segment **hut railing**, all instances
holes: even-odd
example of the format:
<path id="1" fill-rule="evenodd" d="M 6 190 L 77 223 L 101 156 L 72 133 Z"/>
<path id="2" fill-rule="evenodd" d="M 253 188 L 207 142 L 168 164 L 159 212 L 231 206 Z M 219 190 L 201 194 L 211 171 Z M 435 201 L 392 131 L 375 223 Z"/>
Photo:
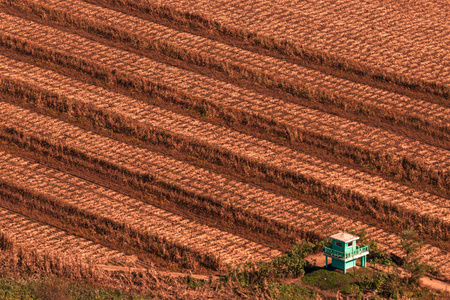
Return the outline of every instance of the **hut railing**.
<path id="1" fill-rule="evenodd" d="M 369 247 L 367 246 L 364 246 L 360 247 L 356 247 L 353 251 L 344 253 L 345 252 L 340 251 L 327 247 L 326 246 L 324 250 L 325 254 L 326 254 L 340 258 L 344 258 L 345 259 L 353 257 L 369 251 Z"/>

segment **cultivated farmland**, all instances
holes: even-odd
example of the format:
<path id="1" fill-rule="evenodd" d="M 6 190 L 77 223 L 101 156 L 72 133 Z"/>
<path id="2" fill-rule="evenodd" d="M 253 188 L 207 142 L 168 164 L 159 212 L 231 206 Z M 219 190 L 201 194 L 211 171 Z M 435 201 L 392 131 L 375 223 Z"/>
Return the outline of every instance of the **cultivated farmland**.
<path id="1" fill-rule="evenodd" d="M 2 208 L 0 214 L 2 230 L 2 234 L 6 235 L 14 244 L 29 248 L 33 248 L 45 254 L 54 254 L 65 257 L 77 258 L 85 263 L 92 262 L 100 264 L 102 263 L 129 264 L 133 265 L 137 259 L 136 257 L 127 256 L 122 253 L 110 249 L 82 238 L 76 237 L 56 228 L 33 221 L 21 215 Z"/>
<path id="2" fill-rule="evenodd" d="M 448 16 L 449 6 L 424 0 L 415 4 L 428 13 L 419 15 L 396 2 L 324 1 L 313 2 L 277 1 L 270 5 L 263 1 L 166 1 L 163 7 L 159 1 L 111 0 L 0 1 L 0 232 L 15 244 L 59 257 L 69 257 L 90 265 L 106 265 L 220 273 L 241 264 L 269 260 L 279 257 L 297 241 L 316 241 L 341 230 L 364 231 L 394 258 L 403 258 L 401 232 L 413 227 L 424 241 L 417 253 L 423 263 L 440 268 L 442 279 L 450 281 L 450 185 L 449 26 L 435 20 Z"/>

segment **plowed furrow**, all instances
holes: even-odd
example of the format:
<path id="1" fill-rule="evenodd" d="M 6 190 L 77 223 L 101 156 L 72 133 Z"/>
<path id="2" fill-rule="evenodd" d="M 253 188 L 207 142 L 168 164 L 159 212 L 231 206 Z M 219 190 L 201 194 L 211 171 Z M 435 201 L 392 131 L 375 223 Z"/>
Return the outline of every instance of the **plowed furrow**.
<path id="1" fill-rule="evenodd" d="M 349 99 L 356 102 L 373 105 L 383 110 L 397 110 L 400 114 L 416 116 L 427 120 L 440 126 L 448 126 L 449 122 L 450 109 L 424 101 L 413 99 L 409 97 L 356 83 L 274 58 L 265 56 L 188 33 L 182 32 L 145 20 L 126 14 L 77 0 L 64 1 L 60 0 L 52 0 L 44 2 L 33 0 L 27 1 L 46 8 L 56 9 L 83 20 L 94 21 L 111 26 L 119 30 L 130 30 L 135 34 L 152 42 L 158 42 L 168 44 L 176 48 L 185 50 L 189 53 L 198 53 L 199 51 L 209 59 L 255 70 L 259 73 L 269 74 L 273 77 L 280 76 L 283 80 L 296 84 L 300 82 L 311 88 L 344 95 Z M 408 107 L 414 107 L 413 111 Z"/>
<path id="2" fill-rule="evenodd" d="M 0 14 L 3 30 L 26 39 L 87 59 L 99 60 L 103 64 L 114 69 L 119 68 L 128 73 L 145 77 L 197 97 L 234 109 L 239 109 L 250 114 L 256 114 L 275 119 L 292 128 L 336 140 L 351 146 L 364 149 L 366 151 L 387 154 L 397 159 L 407 158 L 428 169 L 438 172 L 448 172 L 450 168 L 450 154 L 447 150 L 422 143 L 376 128 L 325 113 L 259 94 L 194 73 L 159 63 L 138 55 L 106 46 L 90 40 L 29 21 L 5 14 Z"/>
<path id="3" fill-rule="evenodd" d="M 31 220 L 24 216 L 0 207 L 0 231 L 7 236 L 17 245 L 29 249 L 33 249 L 46 254 L 51 254 L 79 259 L 83 261 L 98 264 L 120 263 L 133 264 L 137 261 L 136 257 L 127 255 L 79 237 L 74 236 L 62 230 Z"/>
<path id="4" fill-rule="evenodd" d="M 214 252 L 214 256 L 219 254 L 222 262 L 228 264 L 259 260 L 268 260 L 281 254 L 281 252 L 263 247 L 257 252 L 257 244 L 231 234 L 196 223 L 128 197 L 119 194 L 89 182 L 73 177 L 70 182 L 60 178 L 65 174 L 38 164 L 25 161 L 6 153 L 2 152 L 0 161 L 1 179 L 13 185 L 23 186 L 32 191 L 57 198 L 60 201 L 92 214 L 101 216 L 119 223 L 124 223 L 149 233 L 153 236 L 163 238 L 172 243 L 181 245 L 198 253 L 210 253 L 209 247 L 217 247 L 221 249 L 218 254 Z M 235 244 L 239 249 L 228 253 L 226 245 Z M 78 201 L 79 197 L 83 197 L 83 201 Z"/>
<path id="5" fill-rule="evenodd" d="M 425 192 L 421 192 L 384 179 L 338 165 L 325 162 L 311 156 L 296 152 L 284 147 L 221 127 L 206 123 L 153 106 L 145 104 L 131 98 L 81 83 L 55 73 L 47 72 L 46 76 L 42 76 L 39 68 L 11 60 L 0 56 L 1 68 L 10 72 L 9 77 L 32 83 L 60 94 L 100 107 L 107 106 L 121 115 L 169 132 L 191 138 L 249 159 L 267 163 L 279 169 L 313 178 L 331 187 L 336 186 L 344 190 L 356 192 L 367 197 L 373 197 L 406 210 L 416 211 L 419 215 L 428 215 L 447 223 L 450 217 L 448 200 Z M 199 179 L 195 185 L 190 182 L 191 174 L 186 173 L 186 166 L 180 165 L 171 171 L 166 164 L 166 159 L 148 158 L 158 156 L 153 153 L 149 154 L 146 150 L 139 149 L 82 131 L 78 128 L 53 119 L 38 116 L 6 104 L 1 104 L 4 108 L 3 112 L 5 123 L 9 126 L 18 126 L 17 119 L 21 120 L 21 126 L 33 134 L 37 134 L 57 140 L 63 140 L 68 144 L 91 156 L 97 156 L 117 164 L 125 165 L 132 170 L 151 170 L 160 176 L 177 181 L 187 180 L 186 189 L 195 193 L 204 193 L 204 182 L 215 182 L 206 175 Z M 57 132 L 52 128 L 59 128 Z"/>
<path id="6" fill-rule="evenodd" d="M 276 220 L 281 224 L 286 224 L 299 230 L 320 233 L 331 233 L 341 230 L 344 223 L 347 229 L 360 230 L 364 228 L 369 232 L 368 236 L 375 239 L 379 236 L 383 237 L 379 246 L 388 250 L 398 251 L 399 247 L 397 243 L 394 248 L 392 242 L 398 240 L 398 236 L 370 226 L 358 221 L 354 221 L 311 205 L 307 205 L 297 200 L 273 194 L 251 185 L 229 179 L 219 175 L 151 152 L 143 149 L 139 149 L 95 135 L 83 131 L 67 124 L 47 118 L 45 124 L 49 124 L 57 134 L 66 136 L 66 142 L 70 136 L 88 137 L 85 142 L 79 141 L 82 148 L 76 150 L 88 149 L 93 145 L 97 145 L 97 153 L 88 153 L 97 157 L 102 156 L 102 145 L 106 145 L 107 151 L 111 152 L 111 149 L 122 155 L 132 155 L 136 153 L 135 157 L 141 157 L 142 173 L 152 173 L 154 165 L 158 168 L 154 174 L 157 178 L 189 191 L 191 186 L 198 186 L 199 191 L 205 191 L 205 196 L 213 197 L 224 206 L 234 209 L 239 208 L 254 215 L 262 216 L 270 220 Z M 66 199 L 89 210 L 93 205 L 92 200 L 99 195 L 86 196 L 89 189 L 98 193 L 104 193 L 105 189 L 73 177 L 69 179 L 58 172 L 44 168 L 36 164 L 28 164 L 20 159 L 4 155 L 8 159 L 2 164 L 7 166 L 2 169 L 7 178 L 13 178 L 16 183 L 24 177 L 29 186 L 39 190 L 52 191 L 56 195 L 59 190 L 69 190 L 68 187 L 72 187 L 71 199 Z M 27 118 L 31 121 L 38 120 L 40 116 L 31 112 L 20 109 L 14 111 L 16 123 L 22 118 Z M 112 203 L 114 199 L 110 193 L 106 201 L 110 201 L 108 207 L 116 207 L 121 204 L 125 205 L 128 198 L 123 195 L 119 197 L 118 203 Z M 152 212 L 158 212 L 164 216 L 164 221 L 168 218 L 166 212 L 153 208 Z M 226 249 L 220 244 L 208 243 L 208 247 L 217 247 L 217 249 Z M 237 244 L 235 236 L 229 240 L 229 245 Z M 58 189 L 58 180 L 64 183 L 66 187 Z M 3 112 L 8 105 L 11 110 L 12 106 L 1 103 Z M 448 256 L 447 252 L 437 249 L 444 257 Z M 181 240 L 185 240 L 185 235 L 176 235 Z M 179 178 L 190 178 L 190 181 L 180 181 Z M 73 189 L 74 184 L 78 184 L 81 188 Z M 100 159 L 110 161 L 106 155 Z M 115 216 L 118 212 L 114 210 L 110 213 Z M 41 173 L 52 174 L 44 177 Z M 103 201 L 96 201 L 96 203 L 109 203 Z M 165 170 L 162 174 L 157 170 Z M 245 251 L 239 254 L 245 256 Z M 78 202 L 78 198 L 85 199 Z M 175 226 L 170 223 L 169 228 Z M 22 124 L 27 127 L 34 126 Z M 152 213 L 145 210 L 146 214 Z M 264 250 L 265 254 L 270 250 Z M 125 163 L 120 165 L 126 167 Z M 18 168 L 22 169 L 18 173 Z"/>
<path id="7" fill-rule="evenodd" d="M 238 0 L 234 1 L 216 1 L 212 3 L 207 0 L 196 1 L 190 0 L 172 0 L 164 2 L 164 7 L 169 7 L 174 11 L 198 15 L 217 22 L 229 29 L 233 30 L 256 33 L 262 37 L 279 41 L 287 40 L 300 47 L 303 45 L 316 50 L 323 51 L 339 58 L 345 58 L 352 62 L 356 61 L 369 67 L 377 69 L 381 68 L 386 72 L 393 73 L 428 82 L 434 82 L 449 86 L 450 82 L 450 63 L 449 59 L 450 27 L 444 20 L 449 18 L 449 7 L 447 3 L 435 7 L 435 3 L 429 2 L 416 11 L 409 9 L 410 1 L 401 1 L 401 5 L 396 6 L 380 1 L 374 2 L 353 0 L 336 2 L 331 0 L 308 2 L 309 1 L 293 2 L 280 1 L 276 2 Z M 160 6 L 159 1 L 148 1 L 152 4 Z"/>

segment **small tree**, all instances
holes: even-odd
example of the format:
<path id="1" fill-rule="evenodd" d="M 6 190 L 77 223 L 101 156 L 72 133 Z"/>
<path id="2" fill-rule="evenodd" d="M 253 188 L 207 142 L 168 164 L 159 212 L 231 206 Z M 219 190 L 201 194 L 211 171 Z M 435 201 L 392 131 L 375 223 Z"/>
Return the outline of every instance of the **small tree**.
<path id="1" fill-rule="evenodd" d="M 405 252 L 406 256 L 405 258 L 411 259 L 413 253 L 424 244 L 423 243 L 422 241 L 418 236 L 417 232 L 414 228 L 410 227 L 402 232 L 401 234 L 402 240 L 401 244 L 403 249 Z"/>
<path id="2" fill-rule="evenodd" d="M 402 239 L 401 245 L 405 253 L 403 268 L 409 273 L 406 279 L 408 284 L 417 285 L 421 277 L 425 275 L 429 269 L 428 266 L 419 262 L 419 258 L 416 256 L 417 250 L 421 248 L 424 242 L 419 238 L 417 233 L 414 228 L 409 228 L 403 231 L 401 235 Z"/>

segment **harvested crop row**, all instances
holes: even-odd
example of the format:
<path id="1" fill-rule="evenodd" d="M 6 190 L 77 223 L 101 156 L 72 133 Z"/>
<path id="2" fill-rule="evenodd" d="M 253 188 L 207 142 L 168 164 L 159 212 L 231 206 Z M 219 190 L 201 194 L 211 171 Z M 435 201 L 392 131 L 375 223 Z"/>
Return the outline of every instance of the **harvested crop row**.
<path id="1" fill-rule="evenodd" d="M 222 263 L 231 265 L 241 262 L 265 260 L 281 255 L 280 251 L 276 251 L 223 231 L 196 223 L 155 207 L 78 178 L 13 156 L 3 152 L 1 156 L 0 166 L 3 181 L 7 182 L 12 185 L 23 186 L 32 191 L 55 198 L 62 202 L 94 215 L 99 215 L 114 222 L 127 225 L 139 232 L 145 232 L 198 253 L 206 253 L 218 258 Z"/>
<path id="2" fill-rule="evenodd" d="M 145 40 L 152 45 L 173 48 L 177 53 L 185 51 L 185 55 L 200 58 L 198 63 L 211 62 L 217 66 L 229 65 L 244 71 L 250 70 L 261 77 L 266 76 L 276 82 L 279 77 L 281 83 L 287 83 L 300 89 L 306 88 L 310 91 L 320 90 L 330 94 L 345 96 L 347 100 L 365 106 L 374 107 L 381 113 L 397 111 L 396 118 L 404 118 L 408 116 L 424 120 L 447 131 L 450 121 L 450 109 L 445 107 L 372 87 L 336 77 L 275 58 L 258 54 L 199 36 L 179 31 L 139 18 L 78 0 L 63 1 L 59 0 L 53 0 L 44 2 L 33 0 L 26 0 L 31 6 L 54 10 L 55 14 L 65 13 L 67 18 L 78 18 L 80 24 L 87 24 L 108 26 L 128 35 L 132 32 L 141 41 Z"/>
<path id="3" fill-rule="evenodd" d="M 329 190 L 336 186 L 349 193 L 354 192 L 368 198 L 374 197 L 392 206 L 397 206 L 406 211 L 413 211 L 420 215 L 438 219 L 446 225 L 448 221 L 448 200 L 426 193 L 417 191 L 384 179 L 334 164 L 327 163 L 313 157 L 221 127 L 205 123 L 152 106 L 122 95 L 107 91 L 102 88 L 88 85 L 63 76 L 48 70 L 43 70 L 34 66 L 11 60 L 0 56 L 2 75 L 33 84 L 79 102 L 84 102 L 102 111 L 109 111 L 114 115 L 148 126 L 149 130 L 153 128 L 176 136 L 187 137 L 208 145 L 247 159 L 249 161 L 264 162 L 278 169 L 316 180 L 321 183 L 314 183 L 320 187 L 323 183 Z M 154 170 L 155 164 L 147 165 L 155 159 L 143 158 L 127 151 L 141 151 L 124 144 L 118 144 L 114 147 L 121 155 L 117 158 L 108 152 L 108 147 L 101 147 L 96 141 L 103 140 L 102 145 L 111 145 L 110 139 L 88 135 L 79 129 L 64 123 L 36 115 L 31 118 L 16 108 L 2 103 L 4 120 L 8 127 L 15 125 L 7 121 L 9 116 L 23 116 L 22 125 L 31 134 L 51 137 L 57 140 L 61 139 L 72 147 L 82 148 L 83 143 L 95 151 L 86 152 L 91 156 L 92 152 L 104 159 L 112 162 L 116 160 L 122 162 L 127 157 L 133 161 L 126 161 L 127 167 L 133 170 L 138 166 L 144 165 L 146 170 Z M 38 119 L 42 119 L 47 126 L 34 126 Z M 51 124 L 60 128 L 59 133 L 54 132 Z M 196 185 L 201 192 L 202 182 L 200 181 Z M 167 159 L 156 159 L 156 164 Z M 148 156 L 154 156 L 153 152 Z"/>
<path id="4" fill-rule="evenodd" d="M 450 266 L 448 262 L 450 258 L 450 254 L 448 251 L 444 251 L 438 248 L 432 246 L 428 244 L 424 244 L 422 248 L 416 253 L 422 263 L 425 263 L 439 268 L 443 275 L 448 281 L 450 278 Z M 373 227 L 369 227 L 371 228 L 366 229 L 368 235 L 383 247 L 391 244 L 393 240 L 392 235 L 380 229 Z M 393 243 L 397 244 L 398 239 Z"/>
<path id="5" fill-rule="evenodd" d="M 143 149 L 137 149 L 121 143 L 85 132 L 77 128 L 49 118 L 41 118 L 36 114 L 23 110 L 15 110 L 11 116 L 14 115 L 15 123 L 25 118 L 31 121 L 34 125 L 21 123 L 21 126 L 43 128 L 47 123 L 58 134 L 49 135 L 49 140 L 69 141 L 73 137 L 72 147 L 88 156 L 97 157 L 98 160 L 118 165 L 123 168 L 153 176 L 162 180 L 166 181 L 187 191 L 214 198 L 220 205 L 229 209 L 241 211 L 260 216 L 266 219 L 295 228 L 299 231 L 311 231 L 321 234 L 336 231 L 342 228 L 351 228 L 357 230 L 366 228 L 372 238 L 377 239 L 379 234 L 387 243 L 381 246 L 401 256 L 400 245 L 400 238 L 395 235 L 337 215 L 332 213 L 328 213 L 317 207 L 306 205 L 297 200 L 276 195 L 247 184 L 241 183 L 187 164 L 181 163 L 169 158 L 156 155 Z M 440 254 L 433 258 L 437 260 L 447 259 L 447 253 L 433 247 L 433 251 Z M 6 111 L 8 105 L 2 105 L 2 111 Z M 107 150 L 109 154 L 103 155 Z"/>
<path id="6" fill-rule="evenodd" d="M 393 7 L 383 2 L 361 2 L 356 0 L 341 2 L 329 0 L 324 1 L 287 3 L 285 1 L 275 2 L 238 0 L 234 1 L 216 1 L 212 3 L 206 0 L 197 1 L 189 0 L 171 0 L 164 2 L 164 6 L 172 10 L 199 16 L 218 23 L 231 31 L 245 29 L 269 40 L 286 41 L 339 57 L 364 64 L 369 68 L 381 69 L 389 73 L 444 85 L 448 87 L 450 83 L 450 63 L 449 58 L 450 30 L 448 24 L 442 21 L 448 18 L 448 7 L 439 12 L 430 5 L 420 8 L 421 14 L 405 13 L 405 8 Z M 161 6 L 161 2 L 149 1 L 152 5 Z M 139 1 L 132 0 L 127 2 L 136 3 Z"/>
<path id="7" fill-rule="evenodd" d="M 401 239 L 396 235 L 374 227 L 331 213 L 325 211 L 321 208 L 309 205 L 302 204 L 295 200 L 269 193 L 250 185 L 237 182 L 233 189 L 228 190 L 229 185 L 229 180 L 209 172 L 204 172 L 204 174 L 194 173 L 191 171 L 200 171 L 188 165 L 177 165 L 178 170 L 188 169 L 191 173 L 185 177 L 181 176 L 175 177 L 167 172 L 160 171 L 163 175 L 168 174 L 168 177 L 174 178 L 178 182 L 184 183 L 187 188 L 196 181 L 188 180 L 194 176 L 200 182 L 204 182 L 203 187 L 203 192 L 222 202 L 219 204 L 229 209 L 236 210 L 259 215 L 269 220 L 274 220 L 279 224 L 283 223 L 287 226 L 295 227 L 300 232 L 313 232 L 321 237 L 326 233 L 335 232 L 345 228 L 358 231 L 364 229 L 367 231 L 369 237 L 376 240 L 379 244 L 381 248 L 386 250 L 401 257 L 403 255 L 400 244 Z M 440 249 L 426 244 L 424 249 L 428 255 L 422 259 L 423 262 L 436 266 L 440 266 L 444 276 L 449 278 L 450 270 L 443 262 L 447 261 L 450 257 L 449 253 Z M 114 145 L 108 145 L 113 149 L 117 150 Z M 192 187 L 191 191 L 195 191 L 195 187 Z M 199 177 L 203 175 L 209 176 L 207 177 Z M 241 196 L 240 200 L 235 196 Z M 167 163 L 164 165 L 171 167 Z"/>
<path id="8" fill-rule="evenodd" d="M 138 55 L 106 46 L 102 44 L 71 34 L 60 31 L 53 28 L 5 14 L 0 14 L 4 31 L 39 43 L 86 59 L 97 61 L 113 69 L 122 70 L 133 76 L 137 75 L 159 82 L 164 85 L 214 103 L 215 105 L 226 106 L 230 109 L 238 109 L 246 114 L 257 115 L 278 121 L 295 130 L 301 135 L 305 133 L 321 137 L 325 140 L 339 141 L 341 147 L 355 148 L 381 157 L 385 155 L 392 157 L 396 164 L 402 165 L 403 158 L 429 176 L 437 177 L 440 184 L 445 184 L 450 170 L 450 154 L 447 150 L 422 143 L 382 130 L 311 109 L 266 96 L 228 84 L 207 77 L 159 63 Z"/>
<path id="9" fill-rule="evenodd" d="M 305 205 L 295 200 L 278 196 L 244 183 L 234 181 L 208 171 L 162 156 L 155 154 L 151 157 L 147 151 L 138 148 L 136 152 L 131 152 L 132 149 L 127 149 L 125 144 L 120 143 L 97 136 L 88 135 L 80 130 L 74 132 L 74 128 L 69 128 L 73 130 L 60 132 L 61 135 L 79 136 L 84 135 L 86 139 L 77 142 L 88 150 L 84 152 L 89 155 L 102 152 L 102 148 L 108 148 L 114 152 L 113 157 L 121 166 L 125 166 L 131 169 L 133 164 L 136 171 L 147 172 L 163 180 L 184 187 L 185 191 L 212 196 L 225 205 L 245 209 L 265 209 L 260 213 L 265 217 L 283 221 L 287 216 L 299 213 L 293 224 L 306 225 L 321 229 L 323 225 L 318 225 L 330 215 L 318 216 L 319 209 L 309 205 Z M 27 168 L 18 171 L 17 164 L 7 166 L 10 161 L 14 163 L 14 157 L 4 154 L 5 161 L 0 164 L 3 172 L 7 175 L 32 176 L 37 177 L 37 181 L 31 178 L 26 182 L 33 184 L 37 182 L 43 183 L 42 177 L 43 167 L 38 170 L 29 163 L 16 158 L 17 162 Z M 329 218 L 329 224 L 323 224 L 326 226 L 339 223 L 339 226 L 349 227 L 356 223 L 349 220 L 341 222 L 345 219 L 334 215 L 333 218 Z M 31 113 L 30 118 L 34 119 L 38 125 L 51 124 L 54 129 L 57 125 L 62 130 L 60 122 L 52 124 L 50 119 L 36 119 L 37 115 Z M 55 188 L 55 179 L 46 178 L 46 182 Z M 133 162 L 129 158 L 134 155 L 137 159 Z M 62 180 L 67 181 L 68 175 L 63 175 Z M 19 119 L 24 117 L 20 114 L 14 114 Z M 124 152 L 119 150 L 124 150 L 129 155 L 123 156 Z M 19 183 L 15 177 L 14 182 Z M 364 228 L 359 226 L 355 229 Z M 78 186 L 74 190 L 79 190 Z M 81 197 L 77 195 L 75 199 Z M 271 205 L 276 203 L 276 207 Z M 294 221 L 291 216 L 290 221 Z M 314 222 L 314 218 L 319 221 Z M 153 170 L 155 174 L 150 173 Z M 97 144 L 96 148 L 93 144 Z"/>
<path id="10" fill-rule="evenodd" d="M 190 274 L 161 271 L 151 266 L 142 267 L 132 263 L 128 264 L 126 259 L 134 258 L 133 256 L 117 255 L 120 261 L 109 261 L 94 254 L 92 260 L 88 252 L 90 247 L 77 249 L 86 242 L 83 238 L 68 236 L 62 231 L 56 231 L 49 233 L 58 238 L 62 238 L 61 242 L 74 243 L 76 251 L 73 251 L 70 244 L 64 249 L 54 250 L 57 245 L 52 240 L 40 242 L 44 236 L 39 233 L 35 234 L 35 230 L 47 230 L 47 226 L 28 219 L 19 214 L 0 208 L 0 223 L 3 230 L 0 230 L 0 267 L 2 274 L 22 274 L 26 276 L 41 277 L 56 276 L 61 279 L 67 279 L 71 281 L 84 282 L 98 286 L 144 293 L 149 297 L 161 298 L 162 294 L 165 299 L 176 299 L 182 297 L 186 299 L 205 299 L 205 294 L 208 299 L 230 299 L 230 294 L 226 294 L 222 291 L 216 291 L 211 288 L 205 289 L 196 289 L 180 286 L 179 281 L 173 279 L 173 276 L 188 276 Z M 50 293 L 46 297 L 38 299 L 50 299 L 54 300 L 67 298 L 54 293 Z M 3 296 L 8 296 L 12 299 L 25 299 L 17 293 L 7 291 Z M 210 276 L 192 275 L 194 279 L 209 280 Z M 116 252 L 105 247 L 104 251 L 106 255 Z M 20 230 L 32 232 L 25 237 Z M 103 247 L 97 246 L 96 252 L 101 252 Z M 94 299 L 95 295 L 91 294 L 88 299 Z M 101 261 L 109 263 L 107 265 L 98 263 Z M 37 299 L 31 296 L 26 299 Z M 81 258 L 77 250 L 81 251 Z"/>
<path id="11" fill-rule="evenodd" d="M 31 220 L 24 216 L 0 207 L 0 232 L 6 235 L 16 245 L 29 249 L 34 249 L 39 252 L 43 252 L 46 254 L 54 254 L 58 256 L 77 258 L 85 263 L 104 264 L 123 264 L 134 265 L 137 261 L 136 256 L 130 256 L 95 243 L 91 241 L 70 234 L 62 230 Z M 7 175 L 2 173 L 2 177 Z"/>

